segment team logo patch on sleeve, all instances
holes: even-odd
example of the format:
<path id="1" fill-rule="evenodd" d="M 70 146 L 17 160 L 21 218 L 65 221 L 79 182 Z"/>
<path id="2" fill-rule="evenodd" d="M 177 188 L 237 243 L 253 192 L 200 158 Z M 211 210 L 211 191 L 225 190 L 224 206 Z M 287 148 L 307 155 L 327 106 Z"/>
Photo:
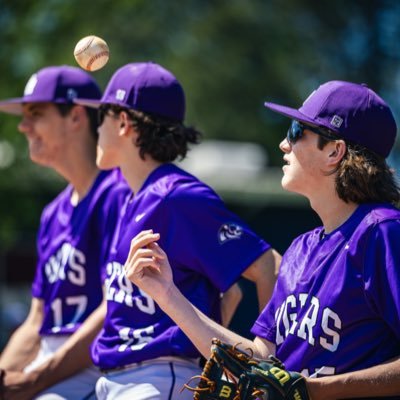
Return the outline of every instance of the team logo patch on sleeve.
<path id="1" fill-rule="evenodd" d="M 232 223 L 226 223 L 221 226 L 218 232 L 218 239 L 220 244 L 222 244 L 233 239 L 238 239 L 242 236 L 243 231 L 242 227 L 236 224 Z"/>

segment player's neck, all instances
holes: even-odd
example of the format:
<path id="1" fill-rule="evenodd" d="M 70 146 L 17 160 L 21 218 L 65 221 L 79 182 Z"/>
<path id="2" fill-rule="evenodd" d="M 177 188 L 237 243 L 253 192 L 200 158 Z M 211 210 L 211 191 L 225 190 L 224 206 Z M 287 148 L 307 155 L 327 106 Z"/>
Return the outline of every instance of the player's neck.
<path id="1" fill-rule="evenodd" d="M 66 145 L 64 150 L 54 162 L 53 169 L 68 181 L 73 187 L 79 199 L 78 202 L 85 196 L 92 185 L 99 172 L 99 170 L 96 164 L 96 143 L 93 137 L 87 132 L 77 132 L 79 139 L 67 146 Z"/>
<path id="2" fill-rule="evenodd" d="M 91 188 L 95 180 L 100 172 L 98 168 L 94 165 L 92 168 L 88 169 L 83 173 L 79 175 L 74 179 L 70 182 L 74 188 L 71 197 L 71 204 L 75 206 L 85 197 Z"/>
<path id="3" fill-rule="evenodd" d="M 320 218 L 324 227 L 325 235 L 331 232 L 343 224 L 354 212 L 358 206 L 358 204 L 350 202 L 348 203 L 345 202 L 335 195 L 336 196 L 329 196 L 328 198 L 320 197 L 311 201 L 310 200 L 311 206 L 316 212 Z"/>
<path id="4" fill-rule="evenodd" d="M 128 184 L 134 193 L 138 193 L 147 178 L 155 169 L 159 167 L 162 163 L 155 160 L 147 156 L 145 160 L 141 160 L 138 162 L 131 161 L 121 165 L 121 171 Z"/>

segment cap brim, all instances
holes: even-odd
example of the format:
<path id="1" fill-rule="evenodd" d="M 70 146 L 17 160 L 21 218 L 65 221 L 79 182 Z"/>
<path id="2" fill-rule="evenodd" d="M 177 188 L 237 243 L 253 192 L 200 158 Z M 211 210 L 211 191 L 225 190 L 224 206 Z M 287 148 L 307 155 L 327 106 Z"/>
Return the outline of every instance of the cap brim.
<path id="1" fill-rule="evenodd" d="M 265 101 L 264 106 L 272 110 L 273 111 L 295 120 L 309 124 L 313 126 L 317 126 L 314 120 L 301 113 L 299 110 L 285 106 L 279 105 L 274 103 L 266 102 Z"/>
<path id="2" fill-rule="evenodd" d="M 59 99 L 51 100 L 40 98 L 14 98 L 8 100 L 0 101 L 0 112 L 2 112 L 19 116 L 23 115 L 23 105 L 31 103 L 45 103 L 66 104 L 70 104 L 64 99 Z"/>
<path id="3" fill-rule="evenodd" d="M 99 108 L 103 103 L 100 101 L 102 100 L 86 99 L 78 98 L 80 99 L 75 98 L 77 99 L 73 99 L 73 102 L 76 104 L 89 107 L 90 108 Z"/>
<path id="4" fill-rule="evenodd" d="M 0 101 L 0 112 L 3 112 L 9 114 L 18 115 L 22 115 L 22 110 L 23 112 L 22 106 L 24 102 L 22 98 L 16 98 L 7 100 L 3 101 Z"/>

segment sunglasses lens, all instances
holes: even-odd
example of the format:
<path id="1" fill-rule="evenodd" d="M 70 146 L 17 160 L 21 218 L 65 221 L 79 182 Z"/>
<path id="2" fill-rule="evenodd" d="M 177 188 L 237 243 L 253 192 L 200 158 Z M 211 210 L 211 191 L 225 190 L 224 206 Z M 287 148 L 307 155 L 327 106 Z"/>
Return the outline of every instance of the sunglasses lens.
<path id="1" fill-rule="evenodd" d="M 305 129 L 309 130 L 322 137 L 329 141 L 334 141 L 339 139 L 335 134 L 323 130 L 323 128 L 317 127 L 311 127 L 313 126 L 303 124 L 296 120 L 293 120 L 289 129 L 287 133 L 287 137 L 286 138 L 289 143 L 292 144 L 296 143 L 303 135 Z"/>
<path id="2" fill-rule="evenodd" d="M 297 121 L 293 120 L 295 121 L 292 121 L 291 125 L 287 133 L 287 141 L 292 144 L 296 143 L 302 136 L 304 127 Z"/>

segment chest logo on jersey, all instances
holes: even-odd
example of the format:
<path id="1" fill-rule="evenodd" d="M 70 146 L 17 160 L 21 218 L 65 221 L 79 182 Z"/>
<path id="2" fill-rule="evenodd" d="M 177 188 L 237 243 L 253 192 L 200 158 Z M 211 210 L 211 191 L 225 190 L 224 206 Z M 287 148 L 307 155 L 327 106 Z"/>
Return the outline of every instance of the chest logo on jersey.
<path id="1" fill-rule="evenodd" d="M 73 284 L 79 286 L 84 286 L 86 282 L 86 269 L 85 271 L 86 258 L 83 252 L 71 246 L 71 243 L 64 243 L 55 255 L 51 256 L 45 264 L 44 271 L 49 283 L 54 283 L 59 280 L 67 280 Z"/>
<path id="2" fill-rule="evenodd" d="M 144 211 L 143 213 L 139 214 L 135 217 L 135 222 L 139 222 L 146 214 Z"/>
<path id="3" fill-rule="evenodd" d="M 238 239 L 242 236 L 243 232 L 243 228 L 237 224 L 233 223 L 225 223 L 219 228 L 218 235 L 218 239 L 220 244 L 222 244 L 226 242 L 234 239 Z"/>
<path id="4" fill-rule="evenodd" d="M 340 341 L 340 334 L 342 326 L 342 322 L 339 316 L 333 310 L 328 307 L 321 307 L 320 300 L 314 296 L 309 296 L 305 293 L 301 293 L 296 296 L 292 295 L 288 296 L 281 306 L 277 309 L 275 315 L 276 327 L 276 345 L 283 343 L 284 339 L 290 335 L 294 335 L 306 341 L 313 347 L 318 344 L 327 350 L 333 352 L 337 351 Z"/>

